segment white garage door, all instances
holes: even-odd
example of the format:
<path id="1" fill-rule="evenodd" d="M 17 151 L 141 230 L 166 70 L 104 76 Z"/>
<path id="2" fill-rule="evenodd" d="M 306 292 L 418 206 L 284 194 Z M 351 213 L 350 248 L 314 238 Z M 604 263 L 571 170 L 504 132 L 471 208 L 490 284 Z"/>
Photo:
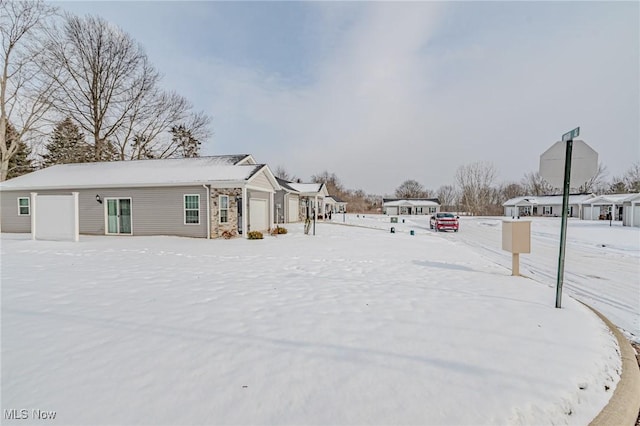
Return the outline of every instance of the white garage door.
<path id="1" fill-rule="evenodd" d="M 633 226 L 635 227 L 639 227 L 640 225 L 640 205 L 635 205 L 634 210 Z"/>
<path id="2" fill-rule="evenodd" d="M 251 231 L 263 231 L 268 229 L 267 222 L 268 222 L 267 215 L 267 200 L 259 199 L 250 199 L 249 205 L 250 213 L 250 221 L 249 223 Z"/>
<path id="3" fill-rule="evenodd" d="M 288 218 L 288 222 L 297 222 L 299 219 L 299 202 L 298 198 L 291 198 L 293 199 L 289 199 L 289 205 L 288 214 L 289 212 Z"/>

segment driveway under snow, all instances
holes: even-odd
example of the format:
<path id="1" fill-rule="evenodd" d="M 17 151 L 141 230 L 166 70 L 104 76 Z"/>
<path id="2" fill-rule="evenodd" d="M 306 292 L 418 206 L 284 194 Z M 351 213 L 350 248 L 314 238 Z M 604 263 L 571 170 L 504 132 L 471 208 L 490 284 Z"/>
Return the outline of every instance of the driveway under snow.
<path id="1" fill-rule="evenodd" d="M 510 271 L 449 238 L 425 232 L 414 236 L 329 224 L 318 224 L 316 237 L 304 235 L 300 224 L 289 226 L 290 234 L 257 241 L 242 240 L 214 241 L 169 237 L 82 237 L 79 243 L 31 241 L 24 235 L 2 235 L 2 410 L 27 410 L 31 422 L 35 410 L 55 411 L 55 424 L 75 424 L 587 424 L 608 401 L 619 378 L 620 361 L 614 336 L 591 311 L 567 296 L 562 310 L 553 307 L 554 289 L 529 279 L 510 276 Z"/>

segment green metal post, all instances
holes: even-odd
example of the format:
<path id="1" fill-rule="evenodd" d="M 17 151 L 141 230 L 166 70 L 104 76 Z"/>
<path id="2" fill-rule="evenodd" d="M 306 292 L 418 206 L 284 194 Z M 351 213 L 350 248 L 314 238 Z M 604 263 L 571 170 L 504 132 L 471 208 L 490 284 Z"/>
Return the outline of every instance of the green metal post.
<path id="1" fill-rule="evenodd" d="M 558 270 L 555 308 L 561 308 L 562 289 L 563 283 L 565 256 L 566 234 L 570 186 L 571 163 L 573 139 L 568 139 L 566 147 L 563 196 L 563 204 L 561 222 L 561 227 L 560 244 Z"/>

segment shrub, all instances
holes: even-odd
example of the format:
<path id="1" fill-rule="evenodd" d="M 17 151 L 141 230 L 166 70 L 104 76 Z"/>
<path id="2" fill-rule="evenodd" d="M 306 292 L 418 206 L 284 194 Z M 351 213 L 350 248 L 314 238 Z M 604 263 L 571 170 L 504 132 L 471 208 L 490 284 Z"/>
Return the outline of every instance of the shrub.
<path id="1" fill-rule="evenodd" d="M 287 229 L 282 227 L 277 226 L 277 227 L 271 229 L 270 232 L 270 233 L 272 236 L 276 236 L 280 234 L 287 234 Z"/>
<path id="2" fill-rule="evenodd" d="M 257 231 L 251 231 L 249 232 L 248 233 L 248 239 L 252 240 L 259 239 L 263 239 L 263 235 L 261 232 Z"/>
<path id="3" fill-rule="evenodd" d="M 235 231 L 227 231 L 229 230 L 222 232 L 222 234 L 221 234 L 224 239 L 229 239 L 235 237 L 236 234 Z"/>

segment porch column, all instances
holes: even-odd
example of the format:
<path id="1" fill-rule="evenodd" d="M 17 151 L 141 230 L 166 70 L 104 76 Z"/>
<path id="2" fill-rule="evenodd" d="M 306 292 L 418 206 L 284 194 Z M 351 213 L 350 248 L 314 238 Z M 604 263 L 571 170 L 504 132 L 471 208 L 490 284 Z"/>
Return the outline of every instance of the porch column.
<path id="1" fill-rule="evenodd" d="M 273 227 L 277 221 L 277 218 L 274 217 L 274 212 L 275 208 L 274 201 L 274 194 L 272 191 L 270 194 L 270 207 L 269 209 L 270 213 L 269 215 L 271 219 L 271 223 L 270 228 L 274 228 Z M 284 206 L 282 207 L 284 210 Z M 284 215 L 284 211 L 283 209 L 283 213 Z M 283 203 L 284 204 L 284 200 Z"/>
<path id="2" fill-rule="evenodd" d="M 318 219 L 319 207 L 318 203 L 318 199 L 317 194 L 314 198 L 314 219 L 316 220 Z"/>
<path id="3" fill-rule="evenodd" d="M 247 193 L 248 193 L 246 187 L 242 187 L 242 230 L 243 236 L 244 238 L 248 238 L 248 204 Z"/>

